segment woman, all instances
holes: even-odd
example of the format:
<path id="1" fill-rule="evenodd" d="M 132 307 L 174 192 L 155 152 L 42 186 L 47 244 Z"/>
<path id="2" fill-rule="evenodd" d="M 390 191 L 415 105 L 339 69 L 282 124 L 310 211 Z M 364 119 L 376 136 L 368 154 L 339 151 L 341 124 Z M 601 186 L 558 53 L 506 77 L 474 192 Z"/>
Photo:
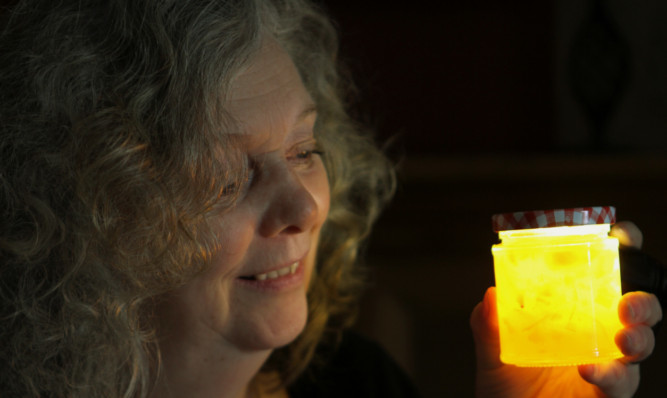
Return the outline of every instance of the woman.
<path id="1" fill-rule="evenodd" d="M 1 139 L 0 160 L 2 227 L 0 235 L 2 312 L 0 389 L 8 396 L 157 397 L 348 396 L 353 392 L 361 396 L 406 396 L 415 393 L 400 371 L 367 344 L 340 333 L 349 323 L 362 283 L 356 260 L 357 249 L 393 188 L 393 177 L 386 161 L 346 113 L 342 102 L 346 88 L 336 69 L 336 38 L 331 25 L 316 8 L 302 0 L 251 1 L 247 0 L 23 0 L 9 12 L 0 44 Z M 488 310 L 475 325 L 480 351 L 494 360 L 493 311 Z M 487 377 L 485 363 L 480 361 L 481 376 L 491 384 L 503 380 L 520 389 L 535 382 L 508 368 Z M 633 389 L 631 380 L 611 374 L 603 377 L 587 377 L 612 396 L 618 388 Z M 650 341 L 628 354 L 639 361 L 653 349 Z M 607 391 L 601 380 L 615 380 L 620 387 Z M 632 319 L 630 331 L 643 330 L 645 322 Z M 539 384 L 562 385 L 562 380 L 545 377 Z M 374 374 L 363 390 L 355 383 L 367 376 Z M 372 357 L 362 368 L 356 368 L 357 359 Z M 646 313 L 657 308 L 647 299 Z M 501 396 L 502 389 L 486 396 Z"/>

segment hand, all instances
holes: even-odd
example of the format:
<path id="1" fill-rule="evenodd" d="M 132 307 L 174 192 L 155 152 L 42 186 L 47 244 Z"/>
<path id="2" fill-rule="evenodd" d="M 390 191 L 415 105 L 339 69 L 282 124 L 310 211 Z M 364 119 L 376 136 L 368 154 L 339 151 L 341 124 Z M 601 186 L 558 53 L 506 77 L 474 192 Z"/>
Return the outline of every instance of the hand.
<path id="1" fill-rule="evenodd" d="M 632 397 L 639 385 L 639 362 L 649 356 L 653 350 L 655 342 L 651 326 L 655 325 L 662 317 L 662 311 L 655 295 L 642 292 L 632 292 L 623 296 L 619 304 L 619 318 L 625 326 L 616 336 L 616 343 L 625 356 L 609 363 L 571 367 L 535 368 L 524 368 L 503 364 L 499 358 L 500 351 L 497 320 L 495 288 L 488 289 L 482 302 L 477 305 L 473 311 L 470 320 L 475 341 L 477 362 L 476 389 L 476 397 L 504 397 L 511 398 L 534 397 L 600 397 L 619 398 Z M 627 244 L 637 247 L 641 245 L 641 233 L 632 223 L 619 223 L 612 230 L 612 234 L 616 236 L 622 244 Z"/>

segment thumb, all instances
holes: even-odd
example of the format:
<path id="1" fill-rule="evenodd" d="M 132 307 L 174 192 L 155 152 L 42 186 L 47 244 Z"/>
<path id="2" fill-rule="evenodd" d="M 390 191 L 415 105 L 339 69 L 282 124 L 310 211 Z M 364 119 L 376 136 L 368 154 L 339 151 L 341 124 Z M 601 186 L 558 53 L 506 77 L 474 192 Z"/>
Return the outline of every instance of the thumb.
<path id="1" fill-rule="evenodd" d="M 494 286 L 487 289 L 482 302 L 478 303 L 471 314 L 470 323 L 474 338 L 478 370 L 490 370 L 503 366 L 500 360 L 500 346 L 498 330 L 498 321 L 496 305 L 496 291 Z"/>

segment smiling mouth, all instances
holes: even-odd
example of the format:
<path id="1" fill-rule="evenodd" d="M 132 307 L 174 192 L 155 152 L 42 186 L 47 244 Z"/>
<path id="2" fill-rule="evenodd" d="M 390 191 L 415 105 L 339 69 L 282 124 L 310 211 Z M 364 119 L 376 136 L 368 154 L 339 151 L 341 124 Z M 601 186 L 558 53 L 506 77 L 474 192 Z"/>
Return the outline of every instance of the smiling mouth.
<path id="1" fill-rule="evenodd" d="M 243 280 L 262 281 L 276 279 L 283 276 L 294 274 L 298 268 L 299 262 L 297 261 L 290 265 L 282 268 L 265 273 L 255 275 L 247 276 L 242 276 L 239 278 Z"/>

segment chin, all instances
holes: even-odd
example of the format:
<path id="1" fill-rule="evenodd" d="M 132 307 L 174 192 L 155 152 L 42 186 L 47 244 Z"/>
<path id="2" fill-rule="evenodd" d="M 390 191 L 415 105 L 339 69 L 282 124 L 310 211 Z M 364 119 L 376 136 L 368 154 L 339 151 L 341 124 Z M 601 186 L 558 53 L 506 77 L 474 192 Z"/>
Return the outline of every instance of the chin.
<path id="1" fill-rule="evenodd" d="M 308 307 L 305 295 L 300 298 L 289 303 L 283 303 L 272 308 L 266 308 L 254 314 L 245 314 L 244 320 L 234 327 L 233 338 L 235 345 L 241 349 L 247 351 L 272 350 L 287 345 L 296 339 L 304 329 L 307 321 Z"/>

